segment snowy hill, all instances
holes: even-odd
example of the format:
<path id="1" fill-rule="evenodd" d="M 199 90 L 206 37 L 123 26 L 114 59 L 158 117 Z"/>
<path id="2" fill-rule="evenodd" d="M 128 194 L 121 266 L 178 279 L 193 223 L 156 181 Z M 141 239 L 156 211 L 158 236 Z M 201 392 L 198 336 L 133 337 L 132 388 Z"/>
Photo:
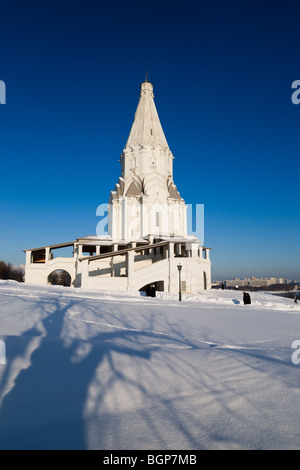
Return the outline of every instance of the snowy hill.
<path id="1" fill-rule="evenodd" d="M 184 296 L 181 303 L 176 297 L 165 294 L 155 298 L 142 297 L 138 294 L 86 291 L 72 288 L 31 286 L 11 281 L 0 281 L 0 338 L 6 346 L 6 364 L 0 364 L 1 405 L 0 412 L 0 449 L 179 449 L 300 449 L 300 415 L 299 402 L 300 366 L 292 362 L 292 342 L 300 339 L 300 306 L 289 299 L 262 292 L 251 294 L 252 304 L 243 306 L 242 292 L 214 290 L 204 292 L 196 296 Z"/>

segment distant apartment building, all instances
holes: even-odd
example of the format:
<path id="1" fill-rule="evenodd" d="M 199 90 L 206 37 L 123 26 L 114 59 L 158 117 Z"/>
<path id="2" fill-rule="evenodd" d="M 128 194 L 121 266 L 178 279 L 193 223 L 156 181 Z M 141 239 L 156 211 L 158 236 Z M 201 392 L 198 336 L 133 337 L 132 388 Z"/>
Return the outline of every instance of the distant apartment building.
<path id="1" fill-rule="evenodd" d="M 290 284 L 291 282 L 290 280 L 283 278 L 277 278 L 273 277 L 269 278 L 260 278 L 252 277 L 250 278 L 246 278 L 242 279 L 236 278 L 232 280 L 228 280 L 224 281 L 225 288 L 226 287 L 257 287 L 268 286 L 276 284 Z"/>

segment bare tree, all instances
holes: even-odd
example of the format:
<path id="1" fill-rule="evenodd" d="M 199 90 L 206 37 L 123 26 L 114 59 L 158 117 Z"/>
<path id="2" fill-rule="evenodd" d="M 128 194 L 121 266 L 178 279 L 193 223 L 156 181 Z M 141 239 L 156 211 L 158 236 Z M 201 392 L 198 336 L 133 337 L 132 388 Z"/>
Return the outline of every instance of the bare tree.
<path id="1" fill-rule="evenodd" d="M 6 262 L 0 260 L 0 279 L 5 280 L 15 280 L 19 282 L 24 282 L 24 269 L 20 266 L 14 266 L 10 263 L 4 263 Z"/>

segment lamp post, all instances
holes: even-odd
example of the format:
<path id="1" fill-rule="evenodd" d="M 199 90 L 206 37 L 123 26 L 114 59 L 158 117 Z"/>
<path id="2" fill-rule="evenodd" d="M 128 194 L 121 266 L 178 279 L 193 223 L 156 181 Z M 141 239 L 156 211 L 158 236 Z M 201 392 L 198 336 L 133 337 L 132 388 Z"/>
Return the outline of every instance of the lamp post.
<path id="1" fill-rule="evenodd" d="M 181 273 L 182 267 L 180 263 L 177 266 L 179 274 L 179 301 L 181 301 Z"/>

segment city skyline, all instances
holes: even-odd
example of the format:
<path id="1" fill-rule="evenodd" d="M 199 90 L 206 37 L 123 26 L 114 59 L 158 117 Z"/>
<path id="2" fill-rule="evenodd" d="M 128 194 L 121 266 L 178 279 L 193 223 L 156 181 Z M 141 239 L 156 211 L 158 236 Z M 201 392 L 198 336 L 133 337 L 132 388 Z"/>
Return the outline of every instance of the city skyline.
<path id="1" fill-rule="evenodd" d="M 120 173 L 120 155 L 125 145 L 138 100 L 139 87 L 146 77 L 154 86 L 155 101 L 167 141 L 174 156 L 174 182 L 187 204 L 204 204 L 204 244 L 211 248 L 212 279 L 242 278 L 252 276 L 300 279 L 299 256 L 299 152 L 300 106 L 292 102 L 292 83 L 300 77 L 294 49 L 299 37 L 297 14 L 300 9 L 296 2 L 254 4 L 246 2 L 215 2 L 214 6 L 188 1 L 183 9 L 169 2 L 152 4 L 152 8 L 135 3 L 112 5 L 95 2 L 53 2 L 51 8 L 32 0 L 29 5 L 18 2 L 2 7 L 0 80 L 6 84 L 6 104 L 0 106 L 1 210 L 0 259 L 15 264 L 25 264 L 24 249 L 95 234 L 99 218 L 96 214 L 98 205 L 106 203 Z"/>

